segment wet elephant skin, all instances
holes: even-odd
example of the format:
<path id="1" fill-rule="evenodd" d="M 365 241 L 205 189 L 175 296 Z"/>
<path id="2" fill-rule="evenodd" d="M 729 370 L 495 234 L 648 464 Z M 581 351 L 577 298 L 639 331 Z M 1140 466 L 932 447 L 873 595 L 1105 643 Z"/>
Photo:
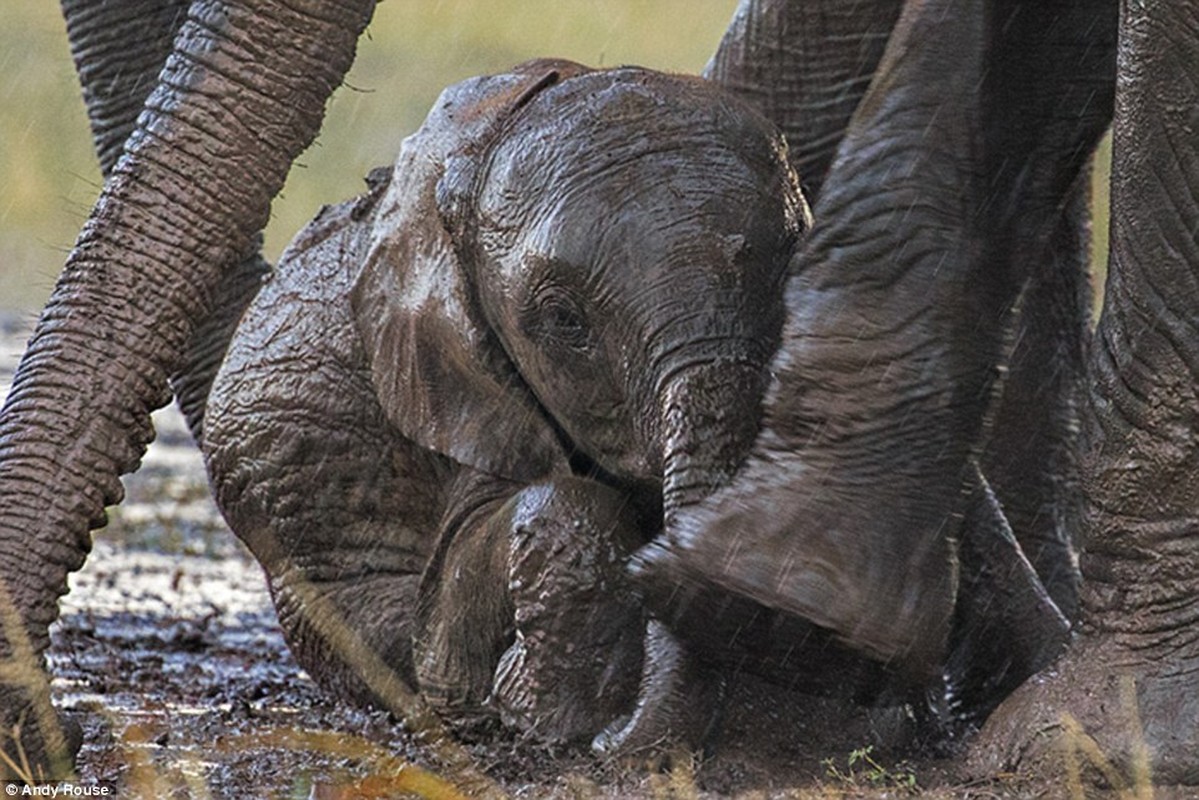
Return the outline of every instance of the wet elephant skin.
<path id="1" fill-rule="evenodd" d="M 633 707 L 642 668 L 646 618 L 625 568 L 631 553 L 659 531 L 667 453 L 687 452 L 685 483 L 713 487 L 732 474 L 757 432 L 756 405 L 782 322 L 781 287 L 788 257 L 809 219 L 778 133 L 753 110 L 701 80 L 631 68 L 595 72 L 568 62 L 532 62 L 504 75 L 473 79 L 445 91 L 423 127 L 406 141 L 394 168 L 363 200 L 328 210 L 293 243 L 239 327 L 207 406 L 203 446 L 219 504 L 232 527 L 264 565 L 286 635 L 301 664 L 322 682 L 349 697 L 399 707 L 368 664 L 384 663 L 465 733 L 502 721 L 548 740 L 589 738 Z M 339 644 L 334 628 L 354 631 L 357 644 Z"/>
<path id="2" fill-rule="evenodd" d="M 1184 781 L 1194 781 L 1194 750 L 1186 731 L 1194 709 L 1186 703 L 1170 706 L 1170 697 L 1193 689 L 1194 636 L 1187 596 L 1194 593 L 1191 476 L 1195 385 L 1188 310 L 1194 306 L 1193 259 L 1187 232 L 1194 230 L 1193 147 L 1179 132 L 1195 129 L 1185 110 L 1192 109 L 1195 27 L 1190 8 L 1178 5 L 1125 4 L 1120 71 L 1123 81 L 1117 115 L 1117 194 L 1120 207 L 1108 307 L 1094 343 L 1079 343 L 1079 292 L 1075 274 L 1056 281 L 1043 270 L 1024 272 L 1022 265 L 1077 265 L 1085 237 L 1080 235 L 1078 164 L 1085 159 L 1092 139 L 1110 113 L 1107 58 L 1113 50 L 1106 20 L 1114 19 L 1115 4 L 1086 2 L 1047 5 L 1003 1 L 979 3 L 979 13 L 961 16 L 982 30 L 966 25 L 950 36 L 924 36 L 919 41 L 943 44 L 979 43 L 976 34 L 992 37 L 985 48 L 968 45 L 963 59 L 916 58 L 932 65 L 922 79 L 915 78 L 902 68 L 907 58 L 886 58 L 874 91 L 849 124 L 849 133 L 827 176 L 819 176 L 822 227 L 808 254 L 856 254 L 847 264 L 887 264 L 895 249 L 891 243 L 871 253 L 841 246 L 838 236 L 868 217 L 860 211 L 906 213 L 936 207 L 945 197 L 959 197 L 954 187 L 968 186 L 981 175 L 991 196 L 967 199 L 967 205 L 983 200 L 970 220 L 997 219 L 994 230 L 981 233 L 994 259 L 967 259 L 974 266 L 985 263 L 998 268 L 994 284 L 988 274 L 965 295 L 970 302 L 956 307 L 947 328 L 936 314 L 917 314 L 918 303 L 897 303 L 907 319 L 930 323 L 930 338 L 939 347 L 930 359 L 927 351 L 896 351 L 883 358 L 877 351 L 870 360 L 900 374 L 921 375 L 920 363 L 960 365 L 952 347 L 964 341 L 968 350 L 978 345 L 983 369 L 970 368 L 956 375 L 963 390 L 949 396 L 967 400 L 968 411 L 950 427 L 950 456 L 931 475 L 920 471 L 921 458 L 904 465 L 913 471 L 886 472 L 883 480 L 868 470 L 854 474 L 861 486 L 890 488 L 897 475 L 927 482 L 938 513 L 957 505 L 956 496 L 973 497 L 970 459 L 981 447 L 984 471 L 995 477 L 994 493 L 1012 513 L 1015 532 L 985 514 L 986 525 L 1000 534 L 995 541 L 1015 540 L 1024 545 L 1052 600 L 1070 615 L 1075 604 L 1082 619 L 1082 644 L 1053 681 L 1045 684 L 1053 697 L 1075 698 L 1083 688 L 1097 685 L 1095 671 L 1124 670 L 1136 678 L 1142 709 L 1152 718 L 1149 725 L 1157 774 Z M 113 164 L 117 184 L 82 241 L 17 380 L 16 400 L 6 407 L 0 440 L 11 458 L 0 464 L 0 479 L 6 488 L 0 508 L 0 528 L 22 543 L 31 535 L 38 546 L 27 551 L 22 547 L 1 550 L 8 574 L 44 578 L 18 586 L 16 601 L 33 638 L 34 652 L 43 646 L 45 623 L 51 618 L 53 594 L 62 590 L 62 576 L 81 560 L 87 525 L 100 522 L 99 506 L 120 495 L 114 475 L 134 463 L 149 431 L 145 424 L 145 409 L 165 400 L 161 377 L 179 364 L 179 351 L 215 296 L 208 294 L 229 263 L 248 253 L 255 226 L 265 215 L 265 199 L 281 181 L 280 163 L 311 135 L 320 105 L 353 47 L 346 41 L 367 21 L 370 4 L 363 4 L 323 34 L 331 43 L 306 52 L 339 51 L 329 70 L 313 69 L 310 73 L 321 87 L 301 104 L 306 120 L 296 130 L 295 140 L 270 141 L 261 163 L 269 163 L 252 188 L 263 190 L 229 212 L 230 238 L 219 234 L 227 229 L 205 215 L 195 198 L 221 194 L 221 172 L 196 171 L 198 195 L 178 198 L 186 219 L 176 220 L 179 230 L 216 234 L 200 238 L 215 245 L 195 259 L 185 246 L 179 252 L 183 291 L 159 303 L 161 291 L 140 293 L 138 283 L 161 275 L 162 235 L 175 230 L 174 223 L 151 229 L 141 225 L 136 209 L 152 207 L 163 191 L 152 141 L 157 136 L 174 137 L 173 113 L 181 119 L 194 118 L 202 104 L 195 99 L 225 96 L 228 74 L 240 85 L 254 82 L 220 45 L 232 32 L 263 28 L 262 25 L 244 25 L 246 9 L 235 3 L 219 5 L 196 1 L 190 10 L 200 29 L 179 27 L 183 62 L 176 62 L 165 74 L 163 96 L 151 96 L 147 126 L 152 129 L 129 137 L 129 162 L 122 168 Z M 498 481 L 438 472 L 446 462 L 432 457 L 426 464 L 446 508 L 440 532 L 472 529 L 482 519 L 505 519 L 498 527 L 481 524 L 477 536 L 444 536 L 428 562 L 456 567 L 456 558 L 470 556 L 464 563 L 477 566 L 475 578 L 489 586 L 507 567 L 537 565 L 540 546 L 535 532 L 528 531 L 528 509 L 545 509 L 550 519 L 600 521 L 604 530 L 590 530 L 605 557 L 584 547 L 579 555 L 588 563 L 610 565 L 638 538 L 621 532 L 631 526 L 640 537 L 645 523 L 658 515 L 655 504 L 672 512 L 727 480 L 733 455 L 751 438 L 752 423 L 723 439 L 696 435 L 688 441 L 687 430 L 707 429 L 721 417 L 719 408 L 695 408 L 689 398 L 716 393 L 723 382 L 714 368 L 698 368 L 689 381 L 670 382 L 660 395 L 671 409 L 663 421 L 644 423 L 646 441 L 666 442 L 646 453 L 610 452 L 602 423 L 578 424 L 572 433 L 559 424 L 550 425 L 551 440 L 569 444 L 564 462 L 576 476 L 600 476 L 596 484 L 626 491 L 634 507 L 629 514 L 616 513 L 621 503 L 599 490 L 595 495 L 571 485 L 565 510 L 546 504 L 545 492 L 510 476 L 498 475 Z M 899 136 L 894 141 L 913 144 L 913 149 L 887 147 L 884 135 L 871 138 L 873 114 L 881 110 L 902 111 L 913 87 L 925 87 L 934 101 L 923 106 L 947 110 L 945 136 L 932 139 L 973 167 L 937 187 L 936 180 L 954 172 L 951 163 L 921 161 L 928 148 Z M 941 590 L 945 575 L 915 581 L 898 594 L 917 596 L 933 587 L 928 639 L 915 648 L 888 646 L 885 631 L 855 629 L 838 633 L 876 655 L 891 652 L 905 661 L 914 652 L 915 673 L 939 662 L 933 655 L 950 618 L 947 644 L 952 648 L 959 612 L 989 605 L 985 595 L 960 604 L 949 617 Z M 793 324 L 784 337 L 785 356 L 779 363 L 788 386 L 821 360 L 805 350 L 805 337 L 819 329 L 819 304 L 808 305 L 802 299 L 820 298 L 810 290 L 839 285 L 845 275 L 810 272 L 789 293 L 788 317 Z M 979 414 L 991 384 L 985 370 L 1001 366 L 994 356 L 1003 349 L 988 337 L 976 338 L 978 319 L 997 320 L 996 312 L 1018 297 L 1017 337 L 1033 337 L 1033 347 L 1017 350 L 1006 382 L 1026 391 L 1003 392 L 1012 407 L 995 415 Z M 100 374 L 89 385 L 99 398 L 97 415 L 82 413 L 78 404 L 64 403 L 60 417 L 37 415 L 48 382 L 57 374 L 54 365 L 115 364 L 121 367 L 133 365 L 130 381 L 137 386 L 115 386 L 123 378 Z M 145 302 L 137 309 L 151 318 L 145 329 L 121 319 L 112 329 L 101 329 L 94 349 L 71 338 L 70 319 L 104 317 L 88 304 L 89 275 L 98 275 Z M 786 391 L 767 398 L 768 426 L 786 446 L 758 450 L 783 461 L 801 440 L 785 441 L 813 419 L 836 425 L 868 405 L 855 405 L 844 393 L 831 417 L 805 404 L 805 394 Z M 1028 430 L 1048 430 L 1055 465 L 1033 476 L 1030 489 L 1020 474 L 1022 427 L 1000 424 L 993 437 L 988 427 L 994 420 L 1023 419 L 1029 410 L 1027 398 L 1039 396 L 1042 381 L 1061 382 L 1049 389 L 1055 408 Z M 517 314 L 503 324 L 494 304 L 480 302 L 484 324 L 464 328 L 492 334 L 501 388 L 513 388 L 502 377 L 521 376 L 524 367 L 513 353 L 518 335 L 528 334 Z M 798 19 L 798 5 L 748 0 L 737 13 L 746 35 L 768 48 L 790 46 L 783 36 L 774 36 L 786 19 Z M 933 180 L 917 187 L 913 196 L 854 190 L 854 173 L 861 184 L 879 187 L 869 176 L 872 156 L 887 155 L 879 160 L 885 176 L 920 174 Z M 478 251 L 471 229 L 454 212 L 459 197 L 471 204 L 471 193 L 455 190 L 452 180 L 437 210 L 446 227 L 454 232 L 454 248 Z M 1096 388 L 1084 399 L 1087 450 L 1083 458 L 1073 456 L 1072 426 L 1080 396 L 1071 385 L 1081 378 L 1082 351 L 1090 347 L 1092 363 L 1086 369 Z M 557 338 L 583 343 L 577 299 L 550 291 Z M 339 255 L 377 252 L 350 223 L 338 223 L 337 213 L 326 219 L 331 231 L 347 233 L 322 237 Z M 910 3 L 895 42 L 913 42 L 909 34 L 923 23 L 912 21 L 929 10 L 936 21 L 953 23 L 953 8 L 938 8 L 938 2 Z M 584 585 L 569 589 L 579 597 L 600 595 L 619 585 L 619 572 L 602 569 L 581 573 Z M 77 466 L 46 482 L 44 492 L 32 490 L 38 463 L 62 463 L 64 450 L 82 455 Z M 770 74 L 740 82 L 735 64 L 731 72 L 717 58 L 710 75 L 718 81 L 727 80 L 730 91 L 753 92 L 755 83 L 770 83 Z M 1071 563 L 1074 525 L 1088 532 L 1082 572 L 1090 583 L 1077 604 L 1078 569 Z M 795 141 L 794 164 L 810 157 L 827 164 L 831 149 L 823 135 L 817 143 Z M 905 507 L 903 493 L 873 496 L 891 518 L 911 517 L 912 507 Z M 878 47 L 863 48 L 861 66 L 843 79 L 847 88 L 862 86 Z M 518 387 L 533 397 L 532 411 L 542 411 L 552 386 L 543 378 Z M 323 574 L 317 559 L 315 584 L 324 590 L 333 582 L 320 578 L 352 574 L 354 558 L 335 563 Z M 951 84 L 966 74 L 966 85 L 981 88 L 981 97 L 944 91 L 932 79 L 947 75 Z M 325 467 L 334 451 L 322 454 L 322 440 L 316 436 L 295 452 Z M 303 11 L 297 2 L 285 10 L 268 8 L 273 33 L 294 23 L 291 11 Z M 906 429 L 894 426 L 914 416 L 884 408 L 878 418 L 903 441 Z M 643 468 L 654 473 L 654 458 L 660 456 L 663 466 L 663 490 L 655 503 L 653 478 L 636 477 Z M 357 509 L 380 507 L 380 498 L 370 490 L 356 492 L 345 486 Z M 479 618 L 522 616 L 502 603 L 480 604 Z M 1081 514 L 1071 499 L 1074 470 L 1081 472 L 1087 500 Z M 859 303 L 862 308 L 885 308 L 871 301 L 869 293 L 850 292 L 837 295 L 854 302 L 840 307 L 841 313 Z M 500 540 L 533 544 L 510 559 L 485 557 L 505 550 L 496 544 Z M 732 572 L 718 558 L 696 570 L 703 581 Z M 147 39 L 147 63 L 155 62 L 168 35 L 160 31 Z M 742 607 L 742 593 L 762 598 L 763 586 L 733 587 L 730 607 Z M 960 124 L 978 110 L 983 129 L 972 153 L 969 126 Z M 756 48 L 737 48 L 737 33 L 726 51 L 735 61 L 754 58 Z M 943 173 L 939 169 L 913 171 L 904 159 L 915 153 L 918 162 L 952 167 Z M 172 32 L 179 23 L 171 3 L 153 4 L 170 18 L 163 25 Z M 529 663 L 520 648 L 504 650 L 502 661 L 507 664 Z M 857 95 L 852 90 L 830 122 L 834 128 L 842 124 L 840 111 L 857 105 Z M 70 424 L 72 420 L 101 418 L 82 438 Z M 522 108 L 548 86 L 522 93 L 508 107 Z M 1041 593 L 1017 593 L 1017 605 L 1041 606 Z M 1014 703 L 996 719 L 1019 720 L 1022 708 L 1039 707 Z M 933 297 L 940 284 L 934 281 L 918 282 L 916 294 Z M 201 149 L 206 153 L 243 151 L 224 141 Z M 346 432 L 365 419 L 351 402 Z M 775 29 L 754 27 L 759 15 L 775 14 Z M 980 72 L 977 57 L 983 51 L 999 61 Z M 1060 325 L 1036 308 L 1065 309 Z M 407 557 L 405 533 L 398 534 L 396 562 Z M 220 74 L 190 68 L 198 55 L 203 63 L 212 63 Z M 846 373 L 873 377 L 851 358 Z M 892 520 L 874 518 L 877 539 Z M 425 576 L 438 589 L 449 584 L 426 570 Z M 48 564 L 29 564 L 29 552 L 46 556 Z M 68 509 L 44 499 L 77 498 Z M 98 141 L 110 139 L 119 146 L 124 133 L 109 137 L 97 129 Z M 372 552 L 371 537 L 349 540 Z M 926 232 L 936 226 L 893 227 L 903 231 Z M 420 620 L 436 619 L 426 606 L 418 607 Z M 526 528 L 516 536 L 505 536 L 505 525 Z M 392 473 L 406 475 L 404 460 L 390 466 Z M 885 16 L 895 5 L 873 4 L 874 10 Z M 701 466 L 686 478 L 675 466 Z M 470 457 L 485 457 L 479 448 L 461 447 Z M 901 640 L 911 632 L 912 625 L 896 625 Z M 541 464 L 554 469 L 561 463 L 553 454 Z M 470 175 L 469 156 L 455 175 Z M 1145 224 L 1145 208 L 1155 209 L 1152 226 Z M 130 276 L 118 268 L 126 261 L 136 267 Z M 251 152 L 238 165 L 260 163 Z M 801 257 L 797 273 L 816 262 Z M 869 20 L 851 30 L 874 31 Z M 489 143 L 479 145 L 476 155 L 492 151 Z M 282 95 L 275 91 L 257 92 L 257 98 Z M 512 359 L 516 369 L 504 372 L 505 359 Z M 611 398 L 601 398 L 600 406 L 612 410 Z M 850 581 L 858 589 L 868 589 L 867 581 Z M 881 548 L 885 556 L 910 554 Z M 1027 725 L 1012 723 L 1009 730 L 1027 730 Z M 597 453 L 611 456 L 605 469 Z M 958 637 L 969 649 L 980 643 Z M 914 128 L 927 133 L 931 120 Z M 672 659 L 645 658 L 646 665 Z M 1029 113 L 1012 114 L 1015 103 Z M 1062 340 L 1056 336 L 1067 327 L 1073 328 Z M 192 79 L 211 79 L 215 83 L 190 83 Z M 535 358 L 535 351 L 525 351 L 525 361 Z M 973 254 L 972 248 L 957 248 L 955 252 Z M 376 431 L 386 440 L 394 431 Z M 12 687 L 4 687 L 6 701 L 12 695 Z M 165 340 L 164 348 L 144 349 Z M 702 468 L 713 461 L 723 465 L 717 468 Z M 460 620 L 451 615 L 448 631 Z M 495 274 L 509 275 L 498 263 Z M 836 522 L 832 514 L 815 519 Z M 130 232 L 158 235 L 125 237 Z M 274 37 L 290 44 L 293 36 Z M 98 452 L 112 459 L 91 459 Z M 1172 287 L 1164 297 L 1159 287 Z M 374 374 L 365 379 L 374 388 Z"/>

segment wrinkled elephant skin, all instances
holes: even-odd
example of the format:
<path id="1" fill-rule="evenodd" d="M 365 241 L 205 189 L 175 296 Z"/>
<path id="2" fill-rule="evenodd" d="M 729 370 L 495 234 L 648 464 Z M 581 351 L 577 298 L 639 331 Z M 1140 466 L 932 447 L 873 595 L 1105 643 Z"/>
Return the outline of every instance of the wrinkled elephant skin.
<path id="1" fill-rule="evenodd" d="M 402 710 L 406 701 L 366 664 L 375 656 L 458 728 L 475 730 L 497 718 L 547 740 L 588 739 L 634 705 L 647 622 L 625 568 L 631 553 L 660 530 L 664 490 L 704 492 L 730 477 L 757 433 L 757 403 L 782 322 L 781 287 L 788 257 L 809 219 L 779 135 L 757 113 L 702 80 L 631 68 L 595 72 L 568 62 L 542 61 L 446 89 L 421 129 L 406 140 L 392 172 L 376 174 L 371 195 L 325 212 L 292 246 L 242 322 L 209 400 L 203 444 L 218 502 L 231 525 L 264 565 L 287 638 L 306 670 L 342 694 Z M 342 647 L 331 627 L 355 631 L 358 645 Z"/>

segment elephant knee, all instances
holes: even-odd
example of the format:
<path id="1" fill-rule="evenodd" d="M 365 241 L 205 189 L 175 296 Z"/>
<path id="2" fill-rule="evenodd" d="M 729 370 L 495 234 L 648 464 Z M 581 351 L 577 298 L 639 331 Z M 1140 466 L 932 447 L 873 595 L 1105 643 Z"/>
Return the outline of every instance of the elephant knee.
<path id="1" fill-rule="evenodd" d="M 509 578 L 519 615 L 531 623 L 532 615 L 544 612 L 553 615 L 563 609 L 546 606 L 545 598 L 555 598 L 560 601 L 579 595 L 604 595 L 626 585 L 625 568 L 629 557 L 643 542 L 634 511 L 626 494 L 596 482 L 579 478 L 566 478 L 530 487 L 513 497 L 509 504 L 511 535 L 509 546 Z"/>
<path id="2" fill-rule="evenodd" d="M 458 727 L 470 728 L 499 714 L 504 723 L 550 741 L 591 737 L 634 702 L 640 669 L 644 618 L 625 576 L 626 560 L 642 541 L 635 513 L 625 494 L 589 480 L 570 477 L 518 490 L 508 497 L 496 497 L 455 532 L 441 559 L 426 572 L 421 631 L 417 643 L 416 667 L 422 694 Z"/>
<path id="3" fill-rule="evenodd" d="M 590 738 L 619 715 L 627 713 L 635 701 L 641 666 L 645 622 L 641 607 L 631 589 L 626 572 L 628 557 L 642 541 L 636 518 L 626 495 L 586 479 L 567 479 L 529 488 L 512 500 L 509 582 L 514 608 L 515 636 L 496 669 L 493 698 L 505 723 L 552 741 Z"/>
<path id="4" fill-rule="evenodd" d="M 417 682 L 411 652 L 419 575 L 386 574 L 350 577 L 335 581 L 310 580 L 298 569 L 277 577 L 271 576 L 270 585 L 279 621 L 289 646 L 298 663 L 324 688 L 358 705 L 382 707 L 402 713 Z"/>

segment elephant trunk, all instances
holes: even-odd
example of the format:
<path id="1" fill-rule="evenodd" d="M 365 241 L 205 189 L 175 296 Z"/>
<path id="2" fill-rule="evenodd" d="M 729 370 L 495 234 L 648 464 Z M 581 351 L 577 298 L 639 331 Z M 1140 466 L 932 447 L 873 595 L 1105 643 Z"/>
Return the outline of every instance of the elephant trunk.
<path id="1" fill-rule="evenodd" d="M 140 119 L 66 265 L 19 368 L 0 419 L 0 661 L 15 654 L 24 666 L 19 679 L 0 682 L 0 725 L 5 730 L 45 685 L 39 662 L 68 572 L 79 567 L 90 544 L 88 529 L 104 524 L 104 507 L 121 498 L 120 474 L 135 469 L 153 432 L 148 413 L 168 401 L 167 373 L 179 364 L 189 334 L 206 310 L 223 271 L 248 253 L 294 158 L 316 135 L 326 100 L 348 70 L 357 37 L 370 18 L 374 2 L 254 4 L 195 1 Z M 272 46 L 247 48 L 245 42 L 268 41 Z"/>
<path id="2" fill-rule="evenodd" d="M 103 176 L 107 178 L 115 167 L 147 97 L 155 87 L 158 75 L 172 48 L 172 43 L 186 17 L 190 0 L 141 0 L 118 3 L 96 3 L 89 0 L 60 0 L 93 135 L 93 141 Z"/>
<path id="3" fill-rule="evenodd" d="M 158 76 L 172 50 L 174 40 L 187 17 L 190 0 L 140 0 L 118 3 L 96 3 L 89 0 L 62 0 L 61 7 L 93 134 L 93 142 L 104 180 L 112 174 L 147 98 L 156 87 Z M 171 387 L 197 444 L 201 441 L 204 409 L 211 384 L 224 357 L 229 340 L 245 308 L 271 267 L 256 253 L 226 272 L 212 302 L 213 314 L 201 321 L 187 346 L 179 371 L 171 377 Z"/>
<path id="4" fill-rule="evenodd" d="M 718 360 L 679 370 L 661 389 L 663 468 L 663 506 L 668 518 L 676 510 L 697 503 L 730 480 L 748 453 L 758 432 L 760 417 L 759 409 L 766 376 L 765 366 L 748 360 L 739 362 Z"/>

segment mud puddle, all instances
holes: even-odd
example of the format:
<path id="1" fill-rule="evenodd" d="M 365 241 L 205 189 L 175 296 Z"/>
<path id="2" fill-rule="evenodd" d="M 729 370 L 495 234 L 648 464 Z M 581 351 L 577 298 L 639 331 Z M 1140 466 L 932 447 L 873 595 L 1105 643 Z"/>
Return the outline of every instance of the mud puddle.
<path id="1" fill-rule="evenodd" d="M 125 478 L 127 501 L 110 512 L 110 526 L 95 533 L 93 551 L 63 600 L 48 659 L 55 705 L 81 723 L 85 739 L 77 764 L 80 784 L 110 784 L 118 797 L 342 798 L 438 795 L 446 786 L 412 766 L 418 764 L 453 780 L 401 725 L 384 713 L 360 711 L 330 700 L 295 663 L 282 639 L 260 569 L 224 524 L 209 496 L 201 460 L 178 414 L 170 407 L 155 414 L 157 437 L 137 474 Z M 699 766 L 682 757 L 600 765 L 582 750 L 548 750 L 509 740 L 466 746 L 471 758 L 515 798 L 649 797 L 896 797 L 915 792 L 928 797 L 1019 796 L 982 787 L 927 790 L 947 779 L 938 764 L 914 763 L 872 748 L 880 737 L 878 716 L 832 703 L 747 684 L 735 688 L 718 754 Z M 0 317 L 0 398 L 5 394 L 27 335 L 23 320 Z M 852 757 L 855 752 L 870 754 L 874 767 Z"/>

